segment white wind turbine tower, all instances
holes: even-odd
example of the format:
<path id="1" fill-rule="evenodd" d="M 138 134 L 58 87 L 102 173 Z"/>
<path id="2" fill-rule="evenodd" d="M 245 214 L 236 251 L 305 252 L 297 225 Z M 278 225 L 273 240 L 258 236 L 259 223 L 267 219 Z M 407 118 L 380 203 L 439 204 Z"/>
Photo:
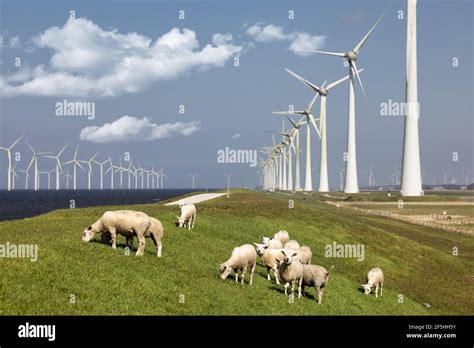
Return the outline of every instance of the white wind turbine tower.
<path id="1" fill-rule="evenodd" d="M 228 174 L 230 175 L 225 175 L 227 174 L 223 175 L 227 178 L 227 198 L 229 198 L 230 190 L 230 180 L 232 175 Z"/>
<path id="2" fill-rule="evenodd" d="M 288 69 L 284 69 L 297 79 L 305 84 L 316 93 L 317 93 L 321 96 L 320 107 L 320 120 L 319 125 L 321 145 L 320 150 L 320 171 L 318 192 L 329 192 L 328 174 L 327 153 L 327 142 L 326 103 L 328 91 L 350 78 L 350 76 L 348 75 L 324 87 L 319 87 L 308 80 Z M 357 74 L 363 71 L 365 69 L 359 69 Z"/>
<path id="3" fill-rule="evenodd" d="M 195 186 L 195 177 L 198 176 L 199 173 L 195 173 L 197 174 L 188 174 L 191 178 L 192 176 L 192 187 L 194 190 Z"/>
<path id="4" fill-rule="evenodd" d="M 299 51 L 313 52 L 333 56 L 341 57 L 348 60 L 349 66 L 349 103 L 348 110 L 347 155 L 346 168 L 345 193 L 355 193 L 359 192 L 357 174 L 356 145 L 355 114 L 355 98 L 354 75 L 355 75 L 365 97 L 365 92 L 357 68 L 356 62 L 363 46 L 366 42 L 378 24 L 388 11 L 388 7 L 380 18 L 356 46 L 352 50 L 345 52 L 331 52 L 311 50 L 301 50 Z"/>
<path id="5" fill-rule="evenodd" d="M 147 169 L 143 169 L 143 173 L 146 174 L 146 189 L 149 189 L 150 187 L 150 175 L 151 171 Z"/>
<path id="6" fill-rule="evenodd" d="M 130 191 L 131 187 L 131 177 L 136 169 L 133 165 L 132 160 L 130 160 L 129 163 L 127 170 L 128 174 L 128 188 Z"/>
<path id="7" fill-rule="evenodd" d="M 339 173 L 340 185 L 340 191 L 343 191 L 344 183 L 344 175 L 345 169 L 342 169 L 338 167 L 336 167 Z"/>
<path id="8" fill-rule="evenodd" d="M 29 185 L 28 185 L 30 177 L 29 176 L 29 171 L 27 170 L 20 170 L 20 172 L 25 173 L 25 190 L 28 190 L 29 189 Z"/>
<path id="9" fill-rule="evenodd" d="M 312 191 L 311 159 L 311 134 L 310 123 L 312 124 L 319 137 L 320 135 L 320 131 L 316 124 L 316 120 L 313 116 L 312 109 L 319 95 L 317 92 L 314 97 L 313 97 L 305 110 L 299 111 L 290 111 L 286 112 L 282 111 L 273 112 L 273 114 L 278 114 L 282 115 L 291 114 L 297 114 L 305 116 L 307 120 L 306 135 L 306 149 L 305 180 L 304 191 Z"/>
<path id="10" fill-rule="evenodd" d="M 47 182 L 48 182 L 47 186 L 48 190 L 51 190 L 51 173 L 55 171 L 55 169 L 53 169 L 49 171 L 44 171 L 39 173 L 41 174 L 45 174 L 47 177 Z"/>
<path id="11" fill-rule="evenodd" d="M 7 152 L 8 160 L 8 166 L 7 173 L 8 177 L 7 182 L 7 189 L 9 192 L 12 188 L 12 160 L 11 151 L 14 147 L 24 136 L 25 135 L 22 135 L 12 143 L 8 148 L 2 147 L 0 147 L 0 150 L 3 150 Z"/>
<path id="12" fill-rule="evenodd" d="M 14 190 L 15 188 L 15 178 L 18 179 L 18 176 L 15 170 L 17 165 L 17 163 L 15 163 L 15 165 L 13 167 L 11 172 L 12 174 L 11 189 Z M 8 173 L 8 170 L 7 171 Z"/>
<path id="13" fill-rule="evenodd" d="M 141 189 L 144 189 L 144 167 L 143 169 L 139 163 L 138 166 L 137 173 L 139 172 L 138 176 L 139 174 L 141 178 Z"/>
<path id="14" fill-rule="evenodd" d="M 464 172 L 464 176 L 463 176 L 465 179 L 465 184 L 467 187 L 470 183 L 470 174 L 472 171 L 472 169 L 468 170 Z"/>
<path id="15" fill-rule="evenodd" d="M 33 154 L 32 158 L 27 168 L 28 171 L 33 164 L 34 164 L 34 189 L 36 192 L 39 188 L 39 173 L 38 160 L 39 156 L 43 156 L 47 154 L 51 154 L 48 152 L 36 152 L 31 145 L 26 139 L 25 141 L 26 143 L 32 152 Z"/>
<path id="16" fill-rule="evenodd" d="M 106 161 L 109 162 L 109 167 L 106 171 L 105 174 L 107 174 L 110 170 L 110 189 L 113 190 L 114 188 L 114 175 L 119 169 L 119 167 L 114 165 L 110 156 L 109 159 Z"/>
<path id="17" fill-rule="evenodd" d="M 292 149 L 296 154 L 296 151 L 295 146 L 293 141 L 294 139 L 294 135 L 293 131 L 290 131 L 286 132 L 279 133 L 288 139 L 288 142 L 282 142 L 285 146 L 288 145 L 288 171 L 287 184 L 286 189 L 290 191 L 293 191 L 293 179 L 292 158 Z M 285 172 L 285 167 L 284 170 Z"/>
<path id="18" fill-rule="evenodd" d="M 59 190 L 60 188 L 60 175 L 62 172 L 62 167 L 59 158 L 68 146 L 68 144 L 66 144 L 58 153 L 56 156 L 50 155 L 48 155 L 44 156 L 44 157 L 57 160 L 56 161 L 56 190 Z"/>
<path id="19" fill-rule="evenodd" d="M 404 135 L 401 188 L 401 194 L 404 196 L 420 196 L 423 194 L 420 169 L 421 167 L 420 160 L 419 137 L 418 123 L 419 117 L 417 75 L 417 37 L 416 8 L 417 0 L 407 0 L 407 42 L 406 51 L 407 64 L 406 93 L 406 109 Z"/>
<path id="20" fill-rule="evenodd" d="M 75 150 L 73 159 L 70 161 L 64 163 L 64 165 L 71 164 L 73 164 L 73 190 L 76 190 L 77 188 L 77 166 L 81 168 L 81 169 L 85 171 L 84 167 L 82 166 L 80 162 L 77 158 L 78 148 L 78 146 L 76 146 L 76 150 Z"/>
<path id="21" fill-rule="evenodd" d="M 368 174 L 368 183 L 369 187 L 371 187 L 375 186 L 375 178 L 374 169 L 375 167 L 376 166 L 372 165 L 369 170 L 369 171 L 365 172 Z"/>
<path id="22" fill-rule="evenodd" d="M 126 172 L 127 170 L 127 168 L 123 167 L 122 163 L 122 159 L 120 157 L 119 159 L 119 166 L 118 168 L 120 185 L 120 189 L 123 189 L 123 172 Z"/>
<path id="23" fill-rule="evenodd" d="M 401 171 L 400 173 L 399 169 L 397 164 L 395 172 L 391 175 L 394 177 L 395 177 L 395 183 L 396 185 L 400 185 L 400 181 Z"/>
<path id="24" fill-rule="evenodd" d="M 96 161 L 95 160 L 96 156 L 100 153 L 96 152 L 89 160 L 80 160 L 80 162 L 81 162 L 88 165 L 88 171 L 87 169 L 88 177 L 88 190 L 91 190 L 92 184 L 92 180 L 93 172 L 92 163 Z"/>
<path id="25" fill-rule="evenodd" d="M 101 162 L 94 160 L 94 164 L 95 162 L 98 166 L 99 164 L 100 174 L 100 190 L 103 190 L 103 181 L 104 175 L 103 166 L 110 161 L 108 160 L 110 159 L 104 160 L 106 161 Z"/>
<path id="26" fill-rule="evenodd" d="M 167 178 L 167 177 L 164 173 L 162 168 L 159 173 L 160 177 L 160 188 L 162 189 L 164 188 L 163 183 L 163 178 Z"/>
<path id="27" fill-rule="evenodd" d="M 69 179 L 72 179 L 72 177 L 69 173 L 69 170 L 67 169 L 65 174 L 62 176 L 66 178 L 66 188 L 68 191 L 69 187 Z"/>
<path id="28" fill-rule="evenodd" d="M 446 186 L 447 182 L 447 176 L 452 174 L 451 172 L 447 172 L 444 168 L 442 168 L 444 179 L 444 183 Z"/>
<path id="29" fill-rule="evenodd" d="M 289 116 L 287 113 L 286 117 L 288 118 L 290 122 L 293 126 L 293 139 L 292 139 L 295 145 L 295 158 L 296 156 L 295 163 L 295 191 L 300 191 L 302 190 L 301 186 L 300 173 L 300 154 L 301 154 L 299 138 L 299 131 L 302 125 L 307 123 L 304 121 L 305 117 L 301 118 L 298 122 L 294 122 Z"/>

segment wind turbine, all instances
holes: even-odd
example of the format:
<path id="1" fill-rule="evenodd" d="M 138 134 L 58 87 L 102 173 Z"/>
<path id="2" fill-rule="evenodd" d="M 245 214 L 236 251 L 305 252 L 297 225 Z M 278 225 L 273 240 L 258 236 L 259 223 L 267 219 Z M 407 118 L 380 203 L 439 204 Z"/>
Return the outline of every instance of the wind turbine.
<path id="1" fill-rule="evenodd" d="M 110 170 L 110 189 L 113 190 L 114 188 L 114 175 L 117 170 L 120 168 L 113 164 L 112 159 L 110 156 L 109 159 L 106 161 L 109 162 L 109 167 L 106 171 L 105 174 L 107 174 Z M 115 172 L 114 171 L 115 169 Z"/>
<path id="2" fill-rule="evenodd" d="M 76 148 L 73 159 L 70 161 L 64 163 L 64 165 L 71 164 L 73 164 L 73 190 L 76 190 L 77 188 L 77 166 L 78 166 L 83 170 L 85 171 L 84 167 L 82 166 L 80 162 L 77 158 L 78 148 L 78 146 L 76 146 Z"/>
<path id="3" fill-rule="evenodd" d="M 25 173 L 25 190 L 28 190 L 29 188 L 29 184 L 28 186 L 29 180 L 29 171 L 27 170 L 21 170 L 19 171 Z"/>
<path id="4" fill-rule="evenodd" d="M 68 146 L 68 144 L 66 144 L 58 153 L 56 156 L 48 155 L 44 156 L 44 157 L 57 160 L 56 161 L 56 190 L 59 190 L 60 188 L 60 175 L 62 172 L 62 167 L 59 158 Z"/>
<path id="5" fill-rule="evenodd" d="M 228 174 L 230 175 L 225 175 L 227 174 L 223 175 L 227 178 L 227 198 L 229 198 L 230 192 L 230 180 L 232 175 Z"/>
<path id="6" fill-rule="evenodd" d="M 419 118 L 417 74 L 417 39 L 416 8 L 417 0 L 407 0 L 407 34 L 406 57 L 406 96 L 407 114 L 405 115 L 404 136 L 402 167 L 401 192 L 402 196 L 420 196 L 423 194 L 420 169 L 421 168 L 420 159 L 419 136 L 418 122 Z"/>
<path id="7" fill-rule="evenodd" d="M 344 181 L 344 175 L 345 169 L 342 169 L 338 167 L 336 167 L 339 172 L 340 186 L 340 191 L 343 191 Z"/>
<path id="8" fill-rule="evenodd" d="M 69 190 L 69 179 L 72 179 L 72 177 L 69 173 L 69 170 L 67 169 L 65 174 L 62 176 L 66 178 L 66 189 Z"/>
<path id="9" fill-rule="evenodd" d="M 0 147 L 0 150 L 3 150 L 7 152 L 8 160 L 8 167 L 7 172 L 8 176 L 7 185 L 7 189 L 9 192 L 12 188 L 12 162 L 11 151 L 14 147 L 24 136 L 25 135 L 21 135 L 18 139 L 13 142 L 8 148 L 2 147 Z"/>
<path id="10" fill-rule="evenodd" d="M 468 186 L 470 182 L 470 174 L 472 171 L 472 169 L 465 171 L 464 174 L 465 181 L 465 185 Z"/>
<path id="11" fill-rule="evenodd" d="M 356 148 L 355 117 L 355 98 L 354 75 L 356 76 L 363 93 L 366 96 L 359 74 L 357 67 L 356 62 L 363 46 L 366 42 L 378 24 L 388 11 L 389 7 L 388 7 L 374 25 L 367 33 L 357 44 L 353 49 L 346 52 L 333 52 L 310 50 L 298 50 L 300 51 L 313 52 L 327 55 L 340 57 L 346 59 L 349 64 L 349 94 L 348 115 L 347 150 L 346 175 L 344 193 L 355 193 L 359 192 L 358 185 L 357 171 Z"/>
<path id="12" fill-rule="evenodd" d="M 129 163 L 127 170 L 128 174 L 128 188 L 130 191 L 131 187 L 131 177 L 134 171 L 136 171 L 136 169 L 133 165 L 132 160 L 130 160 Z"/>
<path id="13" fill-rule="evenodd" d="M 321 144 L 320 151 L 320 171 L 318 192 L 329 192 L 328 174 L 327 153 L 327 143 L 326 108 L 326 101 L 329 90 L 339 85 L 350 78 L 349 75 L 329 84 L 325 87 L 319 87 L 308 80 L 288 69 L 284 69 L 294 77 L 306 85 L 316 93 L 317 93 L 321 96 L 320 107 L 320 120 L 319 125 Z M 361 69 L 356 72 L 359 73 L 365 69 Z"/>
<path id="14" fill-rule="evenodd" d="M 95 160 L 96 156 L 100 153 L 96 152 L 89 160 L 80 160 L 80 162 L 81 162 L 88 165 L 88 171 L 87 169 L 88 175 L 88 190 L 91 190 L 92 182 L 93 171 L 92 167 L 92 163 L 96 161 Z"/>
<path id="15" fill-rule="evenodd" d="M 106 161 L 101 162 L 94 160 L 93 162 L 99 165 L 100 171 L 100 190 L 103 190 L 103 175 L 104 177 L 103 166 L 110 161 L 108 160 L 110 159 L 104 160 Z"/>
<path id="16" fill-rule="evenodd" d="M 277 111 L 272 114 L 278 114 L 282 115 L 291 114 L 297 114 L 305 116 L 307 120 L 306 135 L 306 157 L 305 180 L 304 191 L 312 191 L 311 161 L 311 137 L 310 122 L 320 138 L 320 131 L 316 124 L 316 120 L 313 116 L 312 109 L 319 95 L 320 94 L 316 93 L 307 106 L 306 110 L 298 111 L 291 111 L 287 112 L 283 111 Z M 323 86 L 326 84 L 324 82 Z"/>
<path id="17" fill-rule="evenodd" d="M 195 186 L 195 177 L 200 173 L 195 173 L 197 174 L 187 174 L 192 177 L 192 187 L 194 190 Z"/>
<path id="18" fill-rule="evenodd" d="M 122 160 L 123 159 L 119 158 L 119 166 L 118 168 L 120 184 L 120 189 L 123 189 L 123 172 L 127 171 L 127 168 L 123 167 L 122 164 Z"/>
<path id="19" fill-rule="evenodd" d="M 447 176 L 452 174 L 451 172 L 447 172 L 444 168 L 442 168 L 444 179 L 444 183 L 446 186 L 447 182 Z"/>
<path id="20" fill-rule="evenodd" d="M 50 153 L 48 152 L 36 152 L 31 145 L 26 139 L 25 141 L 26 143 L 32 152 L 33 154 L 32 158 L 27 168 L 28 171 L 33 164 L 34 164 L 34 189 L 36 192 L 39 188 L 39 174 L 38 161 L 38 157 L 45 155 Z"/>
<path id="21" fill-rule="evenodd" d="M 295 191 L 300 191 L 302 190 L 301 186 L 300 175 L 300 154 L 301 152 L 299 143 L 299 131 L 302 125 L 306 123 L 306 121 L 304 121 L 305 117 L 302 117 L 298 122 L 294 122 L 288 114 L 286 116 L 294 128 L 293 131 L 293 136 L 292 140 L 295 144 L 295 158 L 296 156 L 295 165 Z"/>
<path id="22" fill-rule="evenodd" d="M 162 168 L 159 173 L 160 173 L 160 188 L 162 189 L 164 188 L 163 183 L 163 178 L 167 178 L 167 177 L 164 173 Z"/>
<path id="23" fill-rule="evenodd" d="M 15 188 L 15 178 L 18 178 L 18 176 L 15 170 L 17 165 L 17 163 L 15 163 L 15 165 L 13 167 L 11 173 L 12 171 L 12 176 L 11 189 L 14 190 Z"/>
<path id="24" fill-rule="evenodd" d="M 371 187 L 375 185 L 375 177 L 374 170 L 375 166 L 373 164 L 368 171 L 365 172 L 368 174 L 368 183 L 369 187 Z"/>

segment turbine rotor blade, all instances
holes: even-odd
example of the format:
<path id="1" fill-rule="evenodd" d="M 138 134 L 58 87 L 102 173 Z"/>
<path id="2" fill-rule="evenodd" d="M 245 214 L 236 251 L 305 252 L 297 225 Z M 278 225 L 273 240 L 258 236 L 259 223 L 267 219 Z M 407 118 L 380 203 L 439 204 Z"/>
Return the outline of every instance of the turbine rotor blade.
<path id="1" fill-rule="evenodd" d="M 340 84 L 341 83 L 349 79 L 350 75 L 348 75 L 328 85 L 326 88 L 328 91 L 333 88 Z M 363 69 L 361 69 L 357 72 L 359 73 L 365 70 Z"/>
<path id="2" fill-rule="evenodd" d="M 353 51 L 358 55 L 363 46 L 370 36 L 378 24 L 386 14 L 391 6 L 390 4 L 381 16 L 374 25 L 361 40 L 354 48 Z"/>
<path id="3" fill-rule="evenodd" d="M 357 67 L 355 61 L 350 61 L 351 68 L 354 75 L 356 75 L 358 81 L 363 93 L 365 98 L 367 99 L 367 95 L 366 94 L 362 83 L 360 77 L 358 73 Z"/>
<path id="4" fill-rule="evenodd" d="M 308 80 L 307 80 L 301 76 L 287 68 L 285 68 L 286 71 L 294 77 L 305 84 L 314 91 L 318 93 L 320 92 L 320 87 L 319 87 Z"/>
<path id="5" fill-rule="evenodd" d="M 314 50 L 309 50 L 299 49 L 301 50 L 296 50 L 294 51 L 307 52 L 318 53 L 326 55 L 342 57 L 345 57 L 345 53 L 335 52 L 322 51 Z"/>

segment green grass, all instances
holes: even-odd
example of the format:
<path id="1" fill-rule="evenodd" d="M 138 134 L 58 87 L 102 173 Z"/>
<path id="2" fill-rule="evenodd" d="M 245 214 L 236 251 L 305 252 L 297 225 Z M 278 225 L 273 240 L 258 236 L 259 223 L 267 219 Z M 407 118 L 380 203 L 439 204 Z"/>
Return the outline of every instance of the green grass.
<path id="1" fill-rule="evenodd" d="M 39 259 L 35 263 L 25 259 L 0 259 L 0 314 L 77 315 L 107 314 L 152 315 L 301 315 L 399 315 L 474 314 L 474 283 L 472 273 L 474 261 L 474 238 L 378 217 L 363 215 L 323 204 L 318 196 L 270 194 L 236 191 L 228 198 L 222 198 L 199 204 L 196 227 L 193 231 L 174 228 L 177 206 L 166 207 L 162 204 L 60 210 L 28 219 L 0 222 L 0 243 L 34 243 L 39 245 Z M 260 235 L 271 235 L 280 229 L 288 230 L 291 238 L 313 249 L 313 262 L 328 267 L 335 265 L 321 306 L 314 299 L 314 289 L 307 288 L 308 297 L 289 302 L 282 292 L 283 288 L 267 281 L 265 269 L 258 264 L 253 286 L 235 284 L 234 280 L 219 281 L 217 265 L 227 259 L 235 246 L 258 241 Z M 144 257 L 126 256 L 124 252 L 124 237 L 118 237 L 118 250 L 97 242 L 85 243 L 81 241 L 82 230 L 100 217 L 105 210 L 126 208 L 141 210 L 161 220 L 165 228 L 162 258 L 156 258 L 153 243 L 148 238 Z M 359 289 L 368 270 L 373 267 L 382 267 L 386 277 L 384 296 L 378 299 L 362 294 Z M 365 244 L 365 258 L 363 262 L 347 258 L 325 258 L 324 245 L 333 243 Z M 295 200 L 295 209 L 288 209 L 288 199 Z M 459 256 L 452 256 L 452 247 L 459 248 Z M 398 303 L 399 295 L 403 295 L 404 303 Z M 429 303 L 432 307 L 428 310 L 422 303 Z M 71 294 L 75 296 L 75 303 L 70 303 Z"/>

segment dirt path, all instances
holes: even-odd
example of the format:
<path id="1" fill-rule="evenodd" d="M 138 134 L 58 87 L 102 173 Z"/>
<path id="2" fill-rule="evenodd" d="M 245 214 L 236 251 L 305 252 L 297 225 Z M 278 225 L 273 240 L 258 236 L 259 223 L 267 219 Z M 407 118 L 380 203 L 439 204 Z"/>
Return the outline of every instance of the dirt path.
<path id="1" fill-rule="evenodd" d="M 226 193 L 207 193 L 203 194 L 200 194 L 184 198 L 173 202 L 167 203 L 165 204 L 166 206 L 192 203 L 194 204 L 213 199 L 226 195 Z"/>

